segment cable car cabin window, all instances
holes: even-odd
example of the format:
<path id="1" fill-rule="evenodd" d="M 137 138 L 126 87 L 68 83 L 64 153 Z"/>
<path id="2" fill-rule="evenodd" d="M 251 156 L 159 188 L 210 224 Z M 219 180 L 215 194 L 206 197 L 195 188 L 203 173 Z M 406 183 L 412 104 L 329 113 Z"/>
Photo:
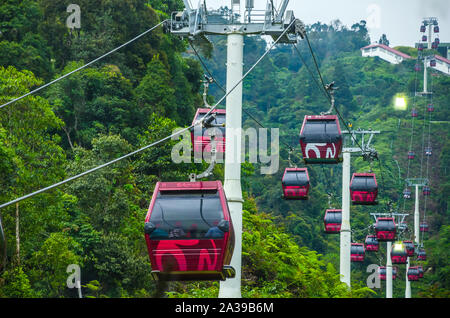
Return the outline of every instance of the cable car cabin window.
<path id="1" fill-rule="evenodd" d="M 308 179 L 306 172 L 307 171 L 286 171 L 286 172 L 282 180 L 282 184 L 285 186 L 306 186 L 309 184 Z"/>
<path id="2" fill-rule="evenodd" d="M 226 114 L 219 113 L 215 113 L 216 115 L 215 119 L 210 123 L 213 125 L 221 125 L 226 123 Z M 225 133 L 226 131 L 225 127 L 214 127 L 215 130 L 216 129 L 217 129 L 221 132 L 221 136 L 224 137 L 225 137 Z M 196 119 L 196 120 L 200 120 L 205 117 L 206 114 L 199 114 Z M 204 127 L 202 131 L 202 135 L 204 136 L 208 136 L 206 134 L 207 129 L 213 129 Z"/>
<path id="3" fill-rule="evenodd" d="M 174 191 L 159 193 L 154 205 L 153 211 L 150 218 L 150 222 L 154 225 L 155 229 L 150 235 L 150 239 L 158 240 L 177 239 L 200 239 L 223 238 L 224 234 L 217 226 L 223 219 L 223 211 L 219 195 L 216 190 L 207 192 L 203 191 L 180 192 Z"/>
<path id="4" fill-rule="evenodd" d="M 351 190 L 362 191 L 373 191 L 377 190 L 377 186 L 375 182 L 375 180 L 373 176 L 355 176 L 352 182 L 351 186 Z"/>
<path id="5" fill-rule="evenodd" d="M 351 254 L 364 254 L 365 250 L 364 252 L 364 246 L 359 244 L 357 245 L 352 245 L 351 248 Z"/>
<path id="6" fill-rule="evenodd" d="M 339 133 L 338 126 L 334 120 L 308 120 L 305 125 L 301 138 L 305 143 L 333 143 L 338 141 L 341 139 L 341 135 Z"/>
<path id="7" fill-rule="evenodd" d="M 328 211 L 325 216 L 325 219 L 326 223 L 332 224 L 336 223 L 340 224 L 342 221 L 342 212 L 332 212 Z"/>
<path id="8" fill-rule="evenodd" d="M 391 220 L 378 220 L 377 225 L 377 229 L 383 231 L 391 231 L 395 230 L 395 225 L 393 221 Z"/>

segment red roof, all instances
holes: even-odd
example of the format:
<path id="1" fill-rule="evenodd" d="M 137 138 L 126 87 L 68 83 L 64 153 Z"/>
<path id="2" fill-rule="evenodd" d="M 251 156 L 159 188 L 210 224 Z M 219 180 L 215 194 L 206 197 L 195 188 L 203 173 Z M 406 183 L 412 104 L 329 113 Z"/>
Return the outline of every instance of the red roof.
<path id="1" fill-rule="evenodd" d="M 435 58 L 448 64 L 450 64 L 450 60 L 438 55 L 435 55 Z"/>
<path id="2" fill-rule="evenodd" d="M 375 47 L 379 47 L 386 50 L 391 52 L 402 57 L 406 59 L 408 59 L 412 58 L 412 57 L 399 51 L 389 47 L 383 44 L 375 43 L 362 48 L 360 49 L 362 50 Z"/>

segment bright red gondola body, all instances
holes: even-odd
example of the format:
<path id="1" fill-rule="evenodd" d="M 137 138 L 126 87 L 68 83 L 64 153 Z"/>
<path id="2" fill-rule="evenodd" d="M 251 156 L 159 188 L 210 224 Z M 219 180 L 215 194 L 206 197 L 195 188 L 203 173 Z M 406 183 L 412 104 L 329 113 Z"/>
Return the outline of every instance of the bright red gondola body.
<path id="1" fill-rule="evenodd" d="M 154 279 L 175 280 L 224 280 L 235 275 L 234 269 L 229 266 L 234 247 L 234 232 L 226 198 L 220 180 L 199 182 L 157 182 L 145 221 L 145 236 L 152 268 L 152 275 Z"/>
<path id="2" fill-rule="evenodd" d="M 379 241 L 393 241 L 395 240 L 396 232 L 396 226 L 394 220 L 394 218 L 390 217 L 378 217 L 375 226 L 375 230 L 376 236 Z"/>
<path id="3" fill-rule="evenodd" d="M 350 191 L 352 203 L 356 205 L 373 205 L 378 204 L 376 200 L 378 192 L 378 187 L 376 177 L 374 173 L 354 173 L 351 180 L 350 185 Z"/>
<path id="4" fill-rule="evenodd" d="M 330 234 L 335 234 L 340 233 L 342 218 L 342 210 L 340 209 L 327 209 L 325 213 L 324 220 L 325 233 Z"/>
<path id="5" fill-rule="evenodd" d="M 211 137 L 207 132 L 207 128 L 203 128 L 200 126 L 195 126 L 191 131 L 191 138 L 193 146 L 194 152 L 196 153 L 211 152 Z M 216 151 L 219 153 L 225 153 L 225 131 L 226 131 L 224 127 L 212 127 L 208 129 L 215 129 L 216 133 L 215 139 L 216 141 Z M 226 109 L 214 109 L 210 114 L 216 114 L 216 118 L 210 124 L 219 125 L 225 124 L 226 116 Z M 211 109 L 205 108 L 198 108 L 192 124 L 203 118 Z"/>
<path id="6" fill-rule="evenodd" d="M 309 180 L 309 176 L 307 168 L 286 168 L 282 178 L 283 198 L 289 200 L 308 200 L 308 193 L 310 185 Z"/>
<path id="7" fill-rule="evenodd" d="M 403 241 L 404 246 L 405 245 L 407 256 L 410 257 L 414 256 L 415 251 L 414 244 L 412 241 Z"/>
<path id="8" fill-rule="evenodd" d="M 306 115 L 304 119 L 300 133 L 300 143 L 305 163 L 328 163 L 333 164 L 339 162 L 342 149 L 342 136 L 339 121 L 336 115 L 322 115 L 312 116 Z"/>

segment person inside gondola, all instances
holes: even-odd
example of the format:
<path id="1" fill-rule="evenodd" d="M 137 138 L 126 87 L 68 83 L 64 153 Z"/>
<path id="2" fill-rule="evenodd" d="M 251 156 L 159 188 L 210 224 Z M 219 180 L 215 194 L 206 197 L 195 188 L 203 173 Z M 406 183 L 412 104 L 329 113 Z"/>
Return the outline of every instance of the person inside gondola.
<path id="1" fill-rule="evenodd" d="M 182 238 L 186 236 L 186 234 L 183 229 L 181 225 L 181 222 L 176 222 L 175 227 L 169 231 L 169 233 L 168 237 L 171 238 Z"/>
<path id="2" fill-rule="evenodd" d="M 155 230 L 152 231 L 151 236 L 152 239 L 167 239 L 169 235 L 168 234 L 165 230 L 161 229 L 161 223 L 156 223 L 155 226 Z"/>
<path id="3" fill-rule="evenodd" d="M 209 229 L 205 235 L 205 238 L 221 238 L 224 236 L 224 232 L 221 230 L 220 230 L 218 226 L 219 222 L 217 220 L 213 222 L 214 226 L 213 226 Z"/>

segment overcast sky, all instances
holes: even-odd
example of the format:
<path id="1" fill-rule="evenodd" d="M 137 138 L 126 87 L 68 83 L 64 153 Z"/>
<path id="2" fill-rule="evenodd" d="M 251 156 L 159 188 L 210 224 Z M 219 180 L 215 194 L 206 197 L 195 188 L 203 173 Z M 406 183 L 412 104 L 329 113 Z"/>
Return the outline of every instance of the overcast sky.
<path id="1" fill-rule="evenodd" d="M 420 27 L 423 17 L 434 17 L 438 18 L 440 30 L 439 37 L 442 42 L 450 42 L 450 0 L 312 0 L 289 0 L 288 10 L 293 10 L 295 16 L 308 25 L 318 21 L 329 24 L 332 20 L 338 19 L 345 25 L 349 26 L 361 20 L 366 20 L 370 26 L 369 30 L 372 42 L 377 41 L 384 32 L 387 36 L 391 47 L 401 45 L 412 46 L 421 38 Z M 206 0 L 207 7 L 217 8 L 226 5 L 230 8 L 231 0 Z M 268 0 L 254 0 L 256 9 L 264 9 Z M 282 0 L 274 0 L 276 8 Z M 190 0 L 195 8 L 198 1 Z M 240 0 L 244 7 L 246 0 Z"/>

